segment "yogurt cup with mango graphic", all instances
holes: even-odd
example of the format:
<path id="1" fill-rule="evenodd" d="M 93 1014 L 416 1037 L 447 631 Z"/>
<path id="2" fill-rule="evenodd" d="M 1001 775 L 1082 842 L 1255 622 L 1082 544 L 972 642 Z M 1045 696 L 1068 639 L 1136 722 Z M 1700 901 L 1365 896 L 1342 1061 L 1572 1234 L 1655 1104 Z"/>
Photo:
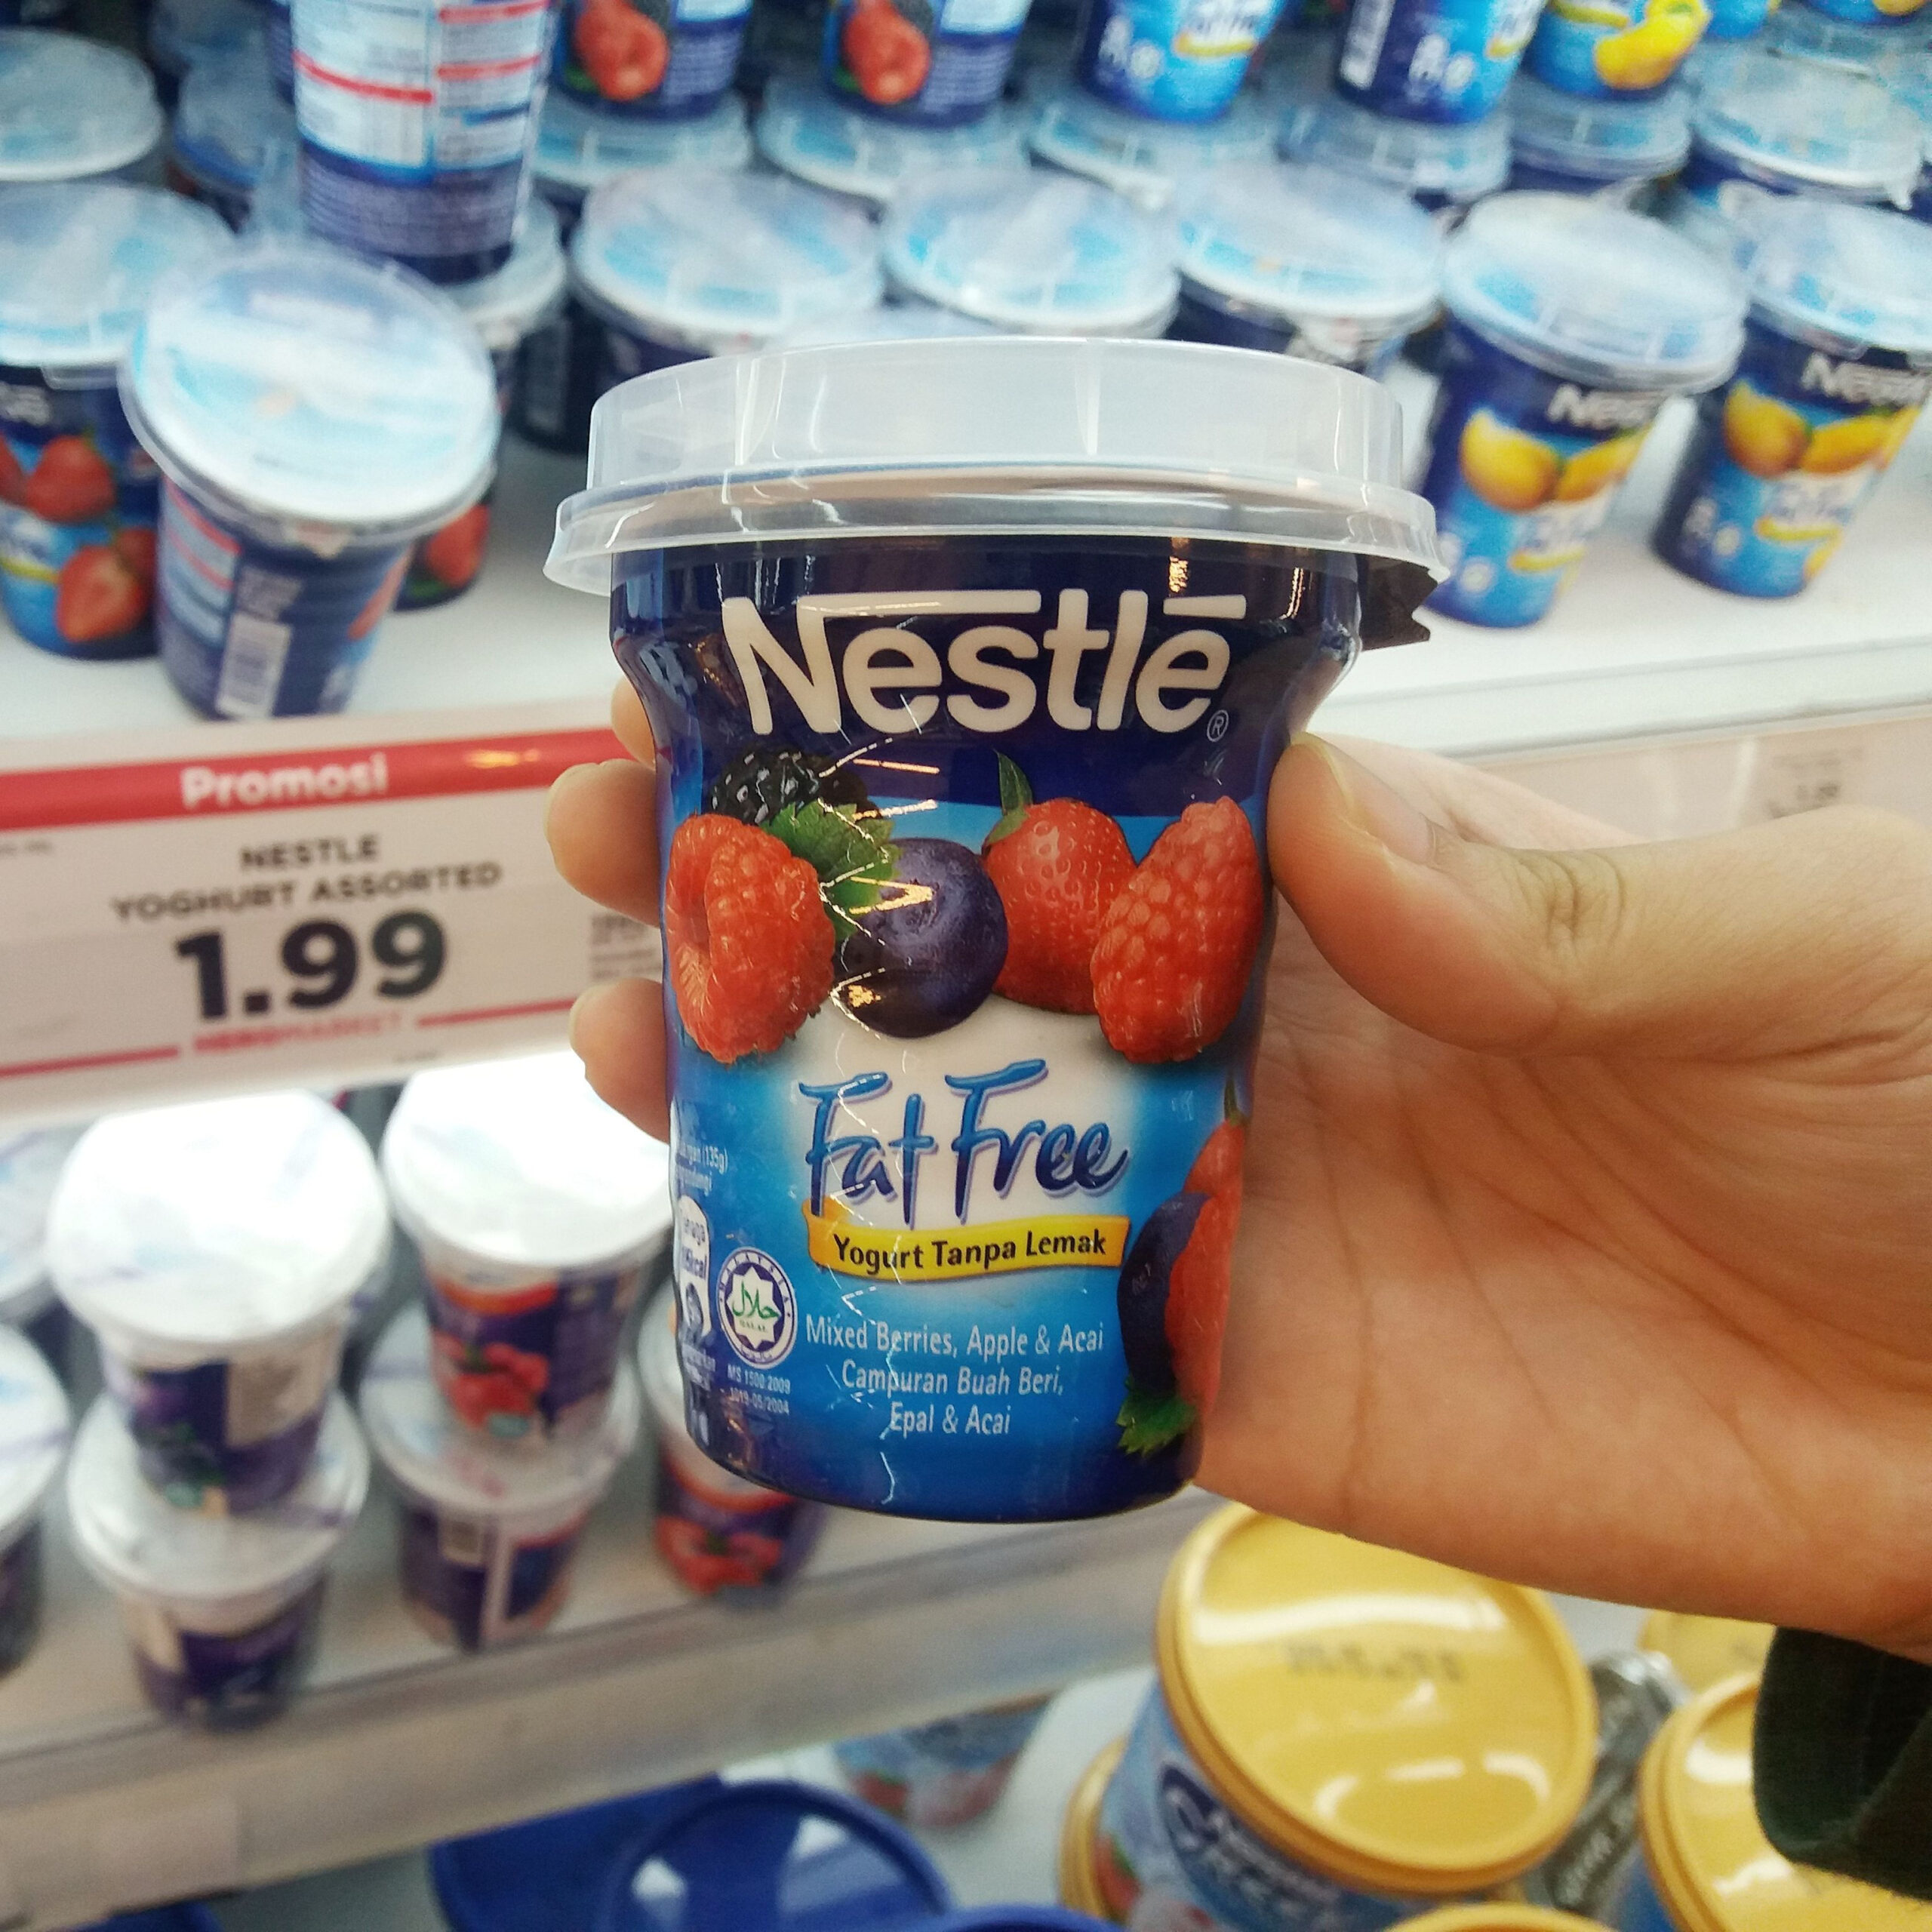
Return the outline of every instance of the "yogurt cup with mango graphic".
<path id="1" fill-rule="evenodd" d="M 1703 36 L 1712 17 L 1706 0 L 1549 0 L 1525 57 L 1528 70 L 1549 86 L 1585 97 L 1629 100 L 1652 97 L 1661 93 Z"/>

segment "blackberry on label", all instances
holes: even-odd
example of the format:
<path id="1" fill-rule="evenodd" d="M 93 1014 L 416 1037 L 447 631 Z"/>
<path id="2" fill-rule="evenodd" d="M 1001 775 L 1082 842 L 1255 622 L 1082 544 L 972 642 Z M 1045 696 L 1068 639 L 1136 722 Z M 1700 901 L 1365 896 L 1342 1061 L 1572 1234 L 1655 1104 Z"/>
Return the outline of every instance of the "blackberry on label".
<path id="1" fill-rule="evenodd" d="M 855 773 L 824 755 L 793 748 L 754 746 L 731 761 L 713 780 L 706 794 L 706 809 L 755 826 L 764 826 L 786 807 L 815 801 L 831 807 L 870 812 L 874 808 L 862 780 Z"/>

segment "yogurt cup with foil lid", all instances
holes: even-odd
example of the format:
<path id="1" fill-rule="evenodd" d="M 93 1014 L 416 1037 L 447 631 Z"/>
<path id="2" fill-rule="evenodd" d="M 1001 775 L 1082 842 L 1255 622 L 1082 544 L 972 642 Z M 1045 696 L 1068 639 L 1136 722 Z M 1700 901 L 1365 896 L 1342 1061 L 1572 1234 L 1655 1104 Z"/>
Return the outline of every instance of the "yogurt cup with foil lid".
<path id="1" fill-rule="evenodd" d="M 345 706 L 406 570 L 412 539 L 437 528 L 481 497 L 491 474 L 500 428 L 495 374 L 476 334 L 453 304 L 404 269 L 369 263 L 323 243 L 268 238 L 246 245 L 216 269 L 178 281 L 146 313 L 120 374 L 122 402 L 166 478 L 160 533 L 158 629 L 164 666 L 181 696 L 205 715 L 248 718 L 337 711 Z"/>
<path id="2" fill-rule="evenodd" d="M 821 86 L 803 79 L 780 76 L 767 88 L 755 125 L 756 145 L 768 160 L 788 175 L 874 208 L 882 207 L 922 176 L 1023 165 L 1025 156 L 1025 127 L 1016 112 L 997 103 L 974 122 L 956 127 L 930 127 L 887 119 L 847 105 Z"/>
<path id="3" fill-rule="evenodd" d="M 623 1367 L 598 1428 L 592 1433 L 532 1449 L 502 1444 L 468 1428 L 451 1414 L 432 1371 L 429 1330 L 423 1311 L 411 1309 L 395 1317 L 378 1343 L 361 1382 L 358 1400 L 374 1452 L 401 1496 L 400 1558 L 403 1595 L 411 1612 L 439 1639 L 465 1650 L 483 1649 L 541 1629 L 554 1617 L 568 1593 L 571 1567 L 585 1521 L 637 1440 L 641 1407 L 635 1378 Z"/>
<path id="4" fill-rule="evenodd" d="M 1377 1924 L 1503 1885 L 1543 1857 L 1570 1827 L 1588 1786 L 1595 1756 L 1595 1711 L 1588 1678 L 1558 1619 L 1538 1594 L 1266 1517 L 1236 1505 L 1219 1512 L 1188 1537 L 1171 1567 L 1158 1612 L 1158 1675 L 1100 1802 L 1094 1843 L 1096 1879 L 1111 1911 L 1136 1923 L 1193 1911 L 1207 1932 L 1292 1932 L 1325 1912 L 1336 1923 Z"/>
<path id="5" fill-rule="evenodd" d="M 1644 1763 L 1639 1793 L 1642 1850 L 1613 1924 L 1622 1932 L 1915 1932 L 1925 1923 L 1925 1903 L 1787 1862 L 1769 1843 L 1758 1822 L 1752 1790 L 1752 1737 L 1758 1692 L 1755 1678 L 1720 1683 L 1679 1712 L 1659 1737 Z"/>
<path id="6" fill-rule="evenodd" d="M 1442 240 L 1433 221 L 1404 195 L 1315 164 L 1264 162 L 1223 169 L 1185 186 L 1175 206 L 1182 294 L 1171 336 L 1308 357 L 1374 374 L 1387 365 L 1404 337 L 1436 313 L 1439 297 Z"/>
<path id="7" fill-rule="evenodd" d="M 45 1255 L 48 1210 L 62 1168 L 82 1131 L 73 1128 L 17 1131 L 0 1134 L 0 1321 L 28 1334 L 58 1373 L 66 1358 L 67 1316 L 55 1293 Z"/>
<path id="8" fill-rule="evenodd" d="M 1179 294 L 1170 240 L 1158 223 L 1125 198 L 1096 183 L 1048 173 L 1014 171 L 926 183 L 895 204 L 883 227 L 881 249 L 891 282 L 904 294 L 950 307 L 1011 332 L 1051 335 L 1155 336 L 1163 332 Z"/>
<path id="9" fill-rule="evenodd" d="M 1527 75 L 1518 79 L 1506 98 L 1511 142 L 1511 187 L 1591 195 L 1628 205 L 1649 182 L 1675 173 L 1689 152 L 1690 132 L 1684 107 L 1674 95 L 1629 102 L 1591 100 L 1561 92 Z"/>
<path id="10" fill-rule="evenodd" d="M 0 1675 L 10 1671 L 25 1659 L 39 1632 L 42 1604 L 42 1515 L 65 1454 L 69 1429 L 69 1405 L 54 1373 L 38 1349 L 23 1335 L 0 1327 Z"/>
<path id="11" fill-rule="evenodd" d="M 1655 529 L 1653 545 L 1667 563 L 1713 587 L 1751 596 L 1797 595 L 1828 563 L 1912 431 L 1932 386 L 1932 227 L 1890 211 L 1795 195 L 1767 198 L 1748 212 L 1739 242 L 1752 306 L 1737 376 L 1723 391 L 1704 396 Z"/>
<path id="12" fill-rule="evenodd" d="M 1040 106 L 1029 139 L 1034 155 L 1057 168 L 1097 180 L 1150 210 L 1166 207 L 1180 183 L 1226 165 L 1266 157 L 1273 147 L 1272 118 L 1268 106 L 1254 93 L 1237 95 L 1226 114 L 1213 122 L 1198 124 L 1152 120 L 1108 106 L 1080 88 L 1068 87 L 1052 95 Z"/>
<path id="13" fill-rule="evenodd" d="M 1638 1638 L 1639 1649 L 1664 1658 L 1687 1691 L 1700 1695 L 1718 1683 L 1742 1674 L 1761 1674 L 1775 1630 L 1771 1625 L 1724 1618 L 1659 1611 L 1647 1617 Z"/>
<path id="14" fill-rule="evenodd" d="M 1471 623 L 1509 627 L 1535 622 L 1546 613 L 1603 523 L 1666 396 L 1712 388 L 1734 368 L 1743 339 L 1744 291 L 1730 268 L 1662 223 L 1598 201 L 1543 192 L 1498 195 L 1477 209 L 1449 245 L 1443 295 L 1451 318 L 1422 489 L 1435 505 L 1452 573 L 1431 607 Z"/>
<path id="15" fill-rule="evenodd" d="M 165 132 L 165 118 L 147 69 L 129 54 L 68 34 L 42 29 L 0 28 L 0 186 L 98 177 L 135 169 L 155 149 Z"/>
<path id="16" fill-rule="evenodd" d="M 407 1083 L 383 1136 L 382 1164 L 398 1221 L 417 1242 L 423 1260 L 437 1384 L 461 1423 L 497 1438 L 531 1441 L 598 1432 L 619 1372 L 622 1334 L 648 1270 L 664 1254 L 672 1220 L 666 1152 L 592 1094 L 575 1055 L 565 1051 L 427 1071 Z"/>
<path id="17" fill-rule="evenodd" d="M 747 165 L 754 152 L 744 103 L 737 94 L 728 94 L 709 113 L 694 118 L 657 120 L 618 118 L 604 115 L 562 93 L 551 93 L 543 106 L 533 162 L 536 188 L 558 208 L 568 229 L 584 197 L 603 182 L 631 170 L 667 168 L 704 171 L 732 171 Z"/>
<path id="18" fill-rule="evenodd" d="M 341 1115 L 313 1094 L 290 1093 L 175 1106 L 108 1117 L 88 1130 L 69 1159 L 51 1203 L 48 1260 L 62 1299 L 99 1337 L 106 1381 L 135 1440 L 146 1477 L 176 1505 L 223 1514 L 262 1508 L 301 1483 L 336 1374 L 352 1300 L 380 1260 L 389 1238 L 389 1208 L 367 1143 Z"/>
<path id="19" fill-rule="evenodd" d="M 170 164 L 177 185 L 215 211 L 238 231 L 248 220 L 257 181 L 278 154 L 292 157 L 297 151 L 297 131 L 292 110 L 272 86 L 260 45 L 251 42 L 196 62 L 184 79 L 171 131 Z"/>
<path id="20" fill-rule="evenodd" d="M 1344 173 L 1367 177 L 1404 192 L 1428 210 L 1453 221 L 1459 212 L 1503 186 L 1509 166 L 1509 132 L 1504 116 L 1493 115 L 1480 122 L 1459 125 L 1404 121 L 1380 114 L 1334 94 L 1291 106 L 1277 134 L 1279 149 L 1288 158 L 1324 163 Z"/>
<path id="21" fill-rule="evenodd" d="M 720 1594 L 739 1601 L 768 1599 L 797 1574 L 815 1549 L 826 1516 L 823 1505 L 793 1498 L 734 1475 L 700 1449 L 688 1426 L 676 1344 L 679 1303 L 675 1290 L 667 1290 L 651 1303 L 641 1324 L 638 1345 L 638 1368 L 646 1401 L 655 1424 L 658 1469 L 653 1535 L 657 1552 L 681 1583 L 699 1595 Z"/>
<path id="22" fill-rule="evenodd" d="M 327 1567 L 355 1524 L 368 1494 L 369 1455 L 346 1400 L 333 1394 L 314 1454 L 297 1487 L 268 1509 L 240 1518 L 205 1517 L 178 1511 L 146 1480 L 137 1446 L 109 1398 L 98 1399 L 81 1423 L 68 1468 L 65 1496 L 72 1538 L 85 1566 L 116 1597 L 143 1690 L 156 1708 L 180 1721 L 211 1729 L 243 1728 L 275 1716 L 291 1702 L 315 1651 Z"/>

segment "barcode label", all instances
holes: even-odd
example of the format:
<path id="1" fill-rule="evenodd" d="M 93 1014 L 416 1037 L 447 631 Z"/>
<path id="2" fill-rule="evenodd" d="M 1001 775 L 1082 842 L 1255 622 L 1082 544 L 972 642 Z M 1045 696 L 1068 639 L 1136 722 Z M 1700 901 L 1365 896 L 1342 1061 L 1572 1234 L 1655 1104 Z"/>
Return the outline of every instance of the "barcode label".
<path id="1" fill-rule="evenodd" d="M 1366 0 L 1353 9 L 1339 66 L 1340 77 L 1349 85 L 1364 88 L 1371 84 L 1393 17 L 1394 0 Z"/>
<path id="2" fill-rule="evenodd" d="M 214 705 L 219 715 L 230 718 L 260 718 L 270 715 L 279 686 L 292 635 L 291 626 L 237 611 L 231 615 L 226 633 L 220 675 Z"/>

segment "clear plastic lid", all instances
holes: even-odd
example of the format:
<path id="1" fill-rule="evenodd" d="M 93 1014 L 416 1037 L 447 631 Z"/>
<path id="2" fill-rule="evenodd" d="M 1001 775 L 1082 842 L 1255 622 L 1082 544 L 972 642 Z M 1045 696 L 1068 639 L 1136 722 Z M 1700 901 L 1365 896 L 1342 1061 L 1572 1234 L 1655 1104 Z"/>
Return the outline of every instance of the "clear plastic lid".
<path id="1" fill-rule="evenodd" d="M 789 333 L 777 346 L 792 348 L 871 341 L 927 340 L 998 334 L 993 326 L 949 309 L 920 301 L 886 302 L 846 315 L 828 318 Z"/>
<path id="2" fill-rule="evenodd" d="M 1494 114 L 1474 123 L 1451 125 L 1404 120 L 1380 114 L 1332 94 L 1290 106 L 1278 134 L 1280 149 L 1291 158 L 1315 161 L 1395 187 L 1407 193 L 1459 205 L 1472 203 L 1501 188 L 1507 177 L 1509 158 L 1508 125 L 1504 115 Z"/>
<path id="3" fill-rule="evenodd" d="M 257 58 L 266 66 L 266 51 L 260 9 L 246 0 L 154 0 L 149 21 L 148 49 L 155 64 L 165 72 L 184 76 L 206 58 L 253 43 Z"/>
<path id="4" fill-rule="evenodd" d="M 1768 197 L 1751 209 L 1739 249 L 1754 309 L 1775 325 L 1801 333 L 1822 332 L 1844 343 L 1919 355 L 1932 354 L 1932 226 L 1887 210 L 1807 197 Z"/>
<path id="5" fill-rule="evenodd" d="M 81 1135 L 81 1128 L 0 1132 L 0 1319 L 18 1319 L 17 1309 L 40 1298 L 48 1279 L 45 1246 L 48 1209 L 62 1168 Z"/>
<path id="6" fill-rule="evenodd" d="M 103 1395 L 89 1409 L 76 1435 L 66 1485 L 68 1512 L 78 1552 L 90 1571 L 111 1590 L 178 1603 L 211 1604 L 303 1584 L 323 1569 L 352 1527 L 366 1498 L 370 1469 L 368 1451 L 346 1399 L 333 1393 L 328 1403 L 314 1459 L 298 1486 L 278 1501 L 243 1515 L 228 1516 L 184 1509 L 171 1503 L 143 1477 L 135 1441 L 111 1398 Z"/>
<path id="7" fill-rule="evenodd" d="M 547 194 L 575 200 L 617 174 L 635 169 L 671 168 L 713 171 L 742 169 L 752 159 L 752 146 L 743 100 L 729 93 L 707 115 L 690 119 L 660 119 L 613 115 L 597 111 L 554 89 L 547 96 L 541 115 L 534 165 L 537 185 Z"/>
<path id="8" fill-rule="evenodd" d="M 472 322 L 488 349 L 496 352 L 512 349 L 533 329 L 556 312 L 563 299 L 566 266 L 555 211 L 540 196 L 529 198 L 519 218 L 514 246 L 509 260 L 496 272 L 442 291 Z"/>
<path id="9" fill-rule="evenodd" d="M 272 149 L 294 152 L 297 130 L 293 109 L 273 89 L 261 45 L 251 43 L 195 63 L 182 84 L 172 131 L 173 149 L 177 162 L 196 177 L 245 192 L 253 188 Z"/>
<path id="10" fill-rule="evenodd" d="M 398 1487 L 433 1507 L 473 1516 L 509 1518 L 540 1517 L 592 1506 L 636 1444 L 642 1405 L 635 1377 L 627 1364 L 620 1364 L 605 1419 L 598 1429 L 582 1436 L 543 1442 L 506 1443 L 469 1429 L 454 1417 L 433 1379 L 427 1318 L 420 1307 L 400 1312 L 383 1332 L 359 1384 L 358 1404 L 375 1454 Z"/>
<path id="11" fill-rule="evenodd" d="M 570 245 L 573 288 L 579 298 L 617 323 L 666 344 L 716 355 L 755 347 L 808 321 L 863 307 L 876 299 L 881 285 L 875 231 L 866 216 L 821 191 L 779 177 L 745 174 L 651 171 L 620 175 L 591 192 Z"/>
<path id="12" fill-rule="evenodd" d="M 1444 300 L 1458 319 L 1484 337 L 1552 374 L 1594 384 L 1644 389 L 1705 387 L 1730 373 L 1741 347 L 1745 299 L 1741 282 L 1726 266 L 1660 223 L 1592 198 L 1560 194 L 1520 192 L 1497 195 L 1476 208 L 1449 245 L 1444 266 Z"/>
<path id="13" fill-rule="evenodd" d="M 1915 116 L 1875 78 L 1752 48 L 1742 54 L 1721 90 L 1701 91 L 1690 118 L 1693 139 L 1700 146 L 1787 178 L 1854 193 L 1907 198 L 1920 164 L 1921 131 Z"/>
<path id="14" fill-rule="evenodd" d="M 1238 94 L 1222 118 L 1208 124 L 1169 123 L 1119 112 L 1075 86 L 1066 88 L 1044 103 L 1029 137 L 1034 153 L 1057 168 L 1095 180 L 1153 211 L 1167 207 L 1180 183 L 1196 175 L 1271 154 L 1275 141 L 1269 109 L 1252 93 Z"/>
<path id="15" fill-rule="evenodd" d="M 1558 91 L 1525 74 L 1512 82 L 1506 100 L 1512 153 L 1517 161 L 1606 182 L 1654 178 L 1675 172 L 1688 152 L 1690 138 L 1687 115 L 1681 99 L 1669 93 L 1651 100 L 1624 102 L 1591 100 Z"/>
<path id="16" fill-rule="evenodd" d="M 1015 332 L 1056 336 L 1159 334 L 1171 314 L 1178 289 L 1170 235 L 1155 219 L 1111 189 L 1089 180 L 1049 172 L 1015 169 L 922 183 L 896 203 L 884 221 L 881 248 L 889 275 L 903 291 Z"/>
<path id="17" fill-rule="evenodd" d="M 1312 163 L 1263 162 L 1232 165 L 1184 186 L 1175 208 L 1183 285 L 1217 298 L 1284 315 L 1417 324 L 1433 314 L 1438 303 L 1442 243 L 1435 223 L 1406 195 Z"/>
<path id="18" fill-rule="evenodd" d="M 1774 6 L 1762 32 L 1763 46 L 1769 51 L 1863 72 L 1888 81 L 1924 63 L 1932 47 L 1932 26 L 1921 14 L 1905 14 L 1888 20 L 1863 22 L 1840 19 L 1804 4 Z"/>
<path id="19" fill-rule="evenodd" d="M 921 128 L 851 109 L 829 94 L 816 79 L 780 76 L 768 87 L 754 132 L 759 151 L 783 172 L 820 187 L 882 206 L 920 176 L 1024 164 L 1025 128 L 1016 113 L 998 104 L 973 124 L 955 128 Z"/>
<path id="20" fill-rule="evenodd" d="M 269 239 L 246 245 L 214 270 L 180 279 L 157 299 L 141 321 L 121 375 L 122 395 L 140 438 L 165 471 L 245 518 L 288 528 L 291 539 L 320 549 L 347 540 L 392 541 L 437 527 L 479 493 L 491 470 L 499 428 L 494 373 L 474 332 L 448 300 L 408 272 L 318 243 Z"/>
<path id="21" fill-rule="evenodd" d="M 68 1401 L 52 1371 L 34 1346 L 11 1329 L 0 1327 L 0 1549 L 12 1541 L 37 1515 L 62 1463 L 71 1428 Z"/>
<path id="22" fill-rule="evenodd" d="M 1182 535 L 1342 550 L 1435 568 L 1433 512 L 1402 485 L 1401 411 L 1384 386 L 1345 371 L 1291 358 L 1183 343 L 991 337 L 947 341 L 872 342 L 681 365 L 632 380 L 601 398 L 593 414 L 587 490 L 562 504 L 547 571 L 558 581 L 608 595 L 611 556 L 629 550 L 746 541 L 910 535 Z"/>
<path id="23" fill-rule="evenodd" d="M 152 151 L 164 132 L 165 120 L 146 68 L 127 53 L 62 32 L 30 29 L 0 29 L 0 185 L 78 179 L 127 168 Z"/>
<path id="24" fill-rule="evenodd" d="M 389 1206 L 368 1143 L 337 1111 L 311 1093 L 289 1092 L 180 1104 L 106 1117 L 87 1131 L 70 1155 L 51 1204 L 47 1240 L 48 1260 L 61 1297 L 91 1326 L 165 1349 L 231 1347 L 272 1341 L 340 1315 L 378 1263 L 389 1233 Z"/>
<path id="25" fill-rule="evenodd" d="M 568 1051 L 425 1071 L 408 1081 L 383 1133 L 381 1160 L 398 1219 L 405 1229 L 503 1267 L 535 1269 L 617 1268 L 643 1260 L 663 1241 L 672 1219 L 668 1150 L 614 1112 L 592 1091 L 577 1056 Z"/>

